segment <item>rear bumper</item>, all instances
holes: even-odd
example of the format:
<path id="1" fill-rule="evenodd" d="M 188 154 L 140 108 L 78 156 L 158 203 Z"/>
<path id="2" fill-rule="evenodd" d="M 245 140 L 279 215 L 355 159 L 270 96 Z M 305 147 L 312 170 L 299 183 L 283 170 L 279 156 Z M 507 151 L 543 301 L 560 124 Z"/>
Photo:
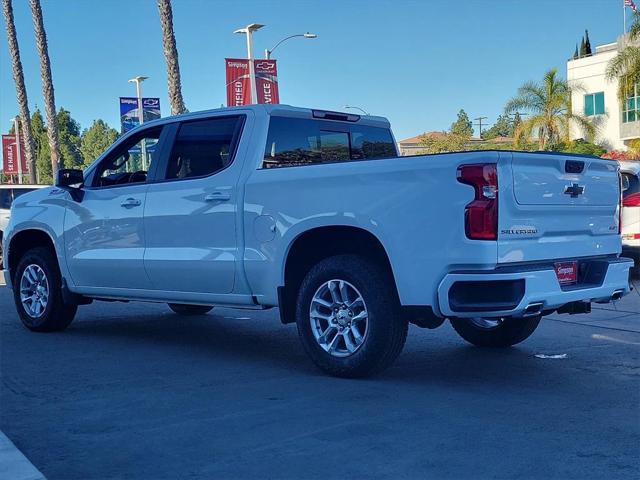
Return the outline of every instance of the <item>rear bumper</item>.
<path id="1" fill-rule="evenodd" d="M 531 266 L 513 267 L 491 271 L 474 271 L 456 272 L 446 275 L 438 287 L 438 298 L 440 314 L 449 317 L 467 317 L 480 316 L 491 317 L 506 316 L 521 317 L 539 311 L 554 310 L 569 303 L 583 301 L 608 302 L 614 294 L 621 296 L 630 292 L 629 271 L 634 262 L 626 257 L 605 260 L 597 260 L 602 268 L 600 281 L 571 288 L 561 287 L 552 266 Z"/>
<path id="2" fill-rule="evenodd" d="M 631 241 L 627 244 L 623 242 L 622 249 L 622 255 L 626 257 L 634 259 L 640 265 L 640 240 L 634 240 L 632 245 Z"/>

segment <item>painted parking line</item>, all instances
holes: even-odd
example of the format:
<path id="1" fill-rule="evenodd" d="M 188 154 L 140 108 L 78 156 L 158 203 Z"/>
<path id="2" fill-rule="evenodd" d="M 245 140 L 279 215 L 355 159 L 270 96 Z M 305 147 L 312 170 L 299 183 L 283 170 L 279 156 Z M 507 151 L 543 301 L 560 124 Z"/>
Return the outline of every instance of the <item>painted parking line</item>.
<path id="1" fill-rule="evenodd" d="M 24 456 L 4 433 L 0 431 L 0 478 L 15 480 L 46 480 L 43 474 Z"/>

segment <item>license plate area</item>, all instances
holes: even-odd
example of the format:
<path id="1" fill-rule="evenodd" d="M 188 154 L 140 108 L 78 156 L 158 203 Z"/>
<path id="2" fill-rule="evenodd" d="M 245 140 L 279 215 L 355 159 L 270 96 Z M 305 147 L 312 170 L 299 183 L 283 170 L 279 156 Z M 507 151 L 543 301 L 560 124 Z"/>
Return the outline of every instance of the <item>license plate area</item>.
<path id="1" fill-rule="evenodd" d="M 556 276 L 560 285 L 562 286 L 575 285 L 578 280 L 578 261 L 570 261 L 568 262 L 556 262 L 554 265 Z"/>

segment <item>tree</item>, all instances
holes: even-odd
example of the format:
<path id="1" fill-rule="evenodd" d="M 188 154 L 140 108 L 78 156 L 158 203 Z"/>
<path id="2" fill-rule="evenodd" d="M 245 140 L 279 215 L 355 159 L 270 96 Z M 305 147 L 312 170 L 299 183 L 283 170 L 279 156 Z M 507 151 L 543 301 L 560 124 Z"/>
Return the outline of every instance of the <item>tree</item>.
<path id="1" fill-rule="evenodd" d="M 577 43 L 575 49 L 572 59 L 573 57 L 573 61 L 574 60 L 579 58 L 578 46 Z"/>
<path id="2" fill-rule="evenodd" d="M 458 113 L 457 120 L 451 125 L 450 132 L 455 135 L 459 135 L 469 137 L 473 136 L 473 130 L 472 123 L 469 118 L 466 112 L 462 108 Z"/>
<path id="3" fill-rule="evenodd" d="M 83 164 L 81 152 L 80 127 L 79 123 L 71 117 L 70 112 L 61 107 L 57 113 L 55 119 L 58 130 L 61 156 L 61 162 L 70 168 L 81 168 Z M 43 117 L 39 110 L 36 110 L 32 118 L 35 143 L 37 147 L 37 159 L 39 179 L 40 183 L 53 183 L 53 178 L 51 157 L 48 139 L 48 132 L 49 126 L 44 124 Z"/>
<path id="4" fill-rule="evenodd" d="M 421 154 L 430 154 L 441 153 L 465 150 L 466 144 L 470 136 L 452 133 L 442 132 L 431 132 L 431 133 L 423 135 L 419 145 L 422 147 Z"/>
<path id="5" fill-rule="evenodd" d="M 84 166 L 88 166 L 104 152 L 118 137 L 118 131 L 110 127 L 103 120 L 99 119 L 93 121 L 92 126 L 84 130 L 81 136 L 81 144 L 80 148 L 83 159 Z"/>
<path id="6" fill-rule="evenodd" d="M 56 124 L 53 120 L 56 114 L 55 99 L 46 32 L 44 26 L 43 18 L 40 0 L 30 0 L 30 4 L 32 13 L 36 42 L 39 54 L 43 96 L 45 104 L 45 110 L 49 127 L 47 131 L 51 161 L 52 178 L 57 178 L 58 169 L 62 167 L 60 160 L 61 156 L 60 151 L 59 136 Z"/>
<path id="7" fill-rule="evenodd" d="M 551 149 L 561 141 L 569 141 L 571 126 L 575 124 L 584 132 L 589 140 L 595 136 L 595 127 L 586 117 L 572 112 L 571 105 L 571 89 L 566 81 L 558 77 L 556 68 L 546 71 L 542 83 L 532 82 L 527 82 L 518 89 L 517 95 L 508 102 L 505 108 L 506 113 L 512 113 L 522 110 L 530 111 L 529 119 L 523 120 L 514 132 L 516 145 L 529 140 L 533 133 L 537 133 L 539 148 L 543 150 Z"/>
<path id="8" fill-rule="evenodd" d="M 80 137 L 81 133 L 80 125 L 76 120 L 71 117 L 70 112 L 61 107 L 57 114 L 56 119 L 60 137 L 61 157 L 62 163 L 70 168 L 79 167 L 83 165 L 81 150 L 80 151 L 81 141 Z"/>
<path id="9" fill-rule="evenodd" d="M 630 92 L 633 91 L 634 85 L 640 83 L 640 11 L 634 14 L 634 20 L 628 35 L 628 41 L 626 45 L 614 58 L 610 60 L 607 66 L 606 75 L 609 80 L 618 79 L 618 96 L 621 101 L 625 101 Z"/>
<path id="10" fill-rule="evenodd" d="M 171 106 L 172 115 L 180 114 L 187 111 L 184 102 L 181 90 L 181 81 L 178 54 L 173 27 L 173 20 L 172 9 L 170 0 L 158 0 L 158 5 L 163 34 L 163 48 L 167 66 L 168 84 L 168 93 Z"/>
<path id="11" fill-rule="evenodd" d="M 509 137 L 513 136 L 513 123 L 508 115 L 499 115 L 494 125 L 490 128 L 484 131 L 481 136 L 484 139 L 489 140 L 498 137 Z"/>
<path id="12" fill-rule="evenodd" d="M 585 30 L 585 47 L 586 55 L 592 55 L 592 51 L 590 42 L 589 37 L 588 30 Z"/>
<path id="13" fill-rule="evenodd" d="M 580 48 L 580 58 L 585 57 L 586 55 L 586 45 L 584 37 L 583 36 L 581 41 Z"/>
<path id="14" fill-rule="evenodd" d="M 34 153 L 35 147 L 31 129 L 30 116 L 26 89 L 24 81 L 24 75 L 21 61 L 14 20 L 13 11 L 11 0 L 3 0 L 3 14 L 5 19 L 7 31 L 9 53 L 12 61 L 12 68 L 14 81 L 16 89 L 17 102 L 20 110 L 21 124 L 20 132 L 23 136 L 24 142 L 25 157 L 30 170 L 30 183 L 36 184 L 36 166 Z"/>

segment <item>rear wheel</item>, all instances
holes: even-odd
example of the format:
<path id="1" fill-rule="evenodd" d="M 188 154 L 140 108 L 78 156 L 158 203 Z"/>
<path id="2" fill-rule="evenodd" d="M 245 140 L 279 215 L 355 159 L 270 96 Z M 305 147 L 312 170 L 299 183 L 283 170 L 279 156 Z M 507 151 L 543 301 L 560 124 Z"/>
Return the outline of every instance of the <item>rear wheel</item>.
<path id="1" fill-rule="evenodd" d="M 38 247 L 27 251 L 20 260 L 15 272 L 13 290 L 16 307 L 22 323 L 29 329 L 33 331 L 47 332 L 64 330 L 74 319 L 77 309 L 77 304 L 65 302 L 62 293 L 62 279 L 55 256 L 48 248 Z"/>
<path id="2" fill-rule="evenodd" d="M 485 347 L 508 347 L 520 343 L 529 337 L 536 329 L 541 319 L 541 315 L 532 317 L 520 318 L 501 317 L 497 318 L 480 317 L 464 318 L 451 318 L 451 323 L 456 332 L 464 339 L 473 345 Z"/>
<path id="3" fill-rule="evenodd" d="M 339 255 L 323 260 L 311 269 L 300 286 L 297 302 L 296 319 L 299 335 L 307 353 L 318 367 L 329 374 L 344 377 L 362 377 L 378 372 L 391 365 L 403 348 L 406 339 L 408 323 L 399 313 L 399 304 L 392 281 L 381 268 L 372 261 L 358 255 Z"/>
<path id="4" fill-rule="evenodd" d="M 213 306 L 205 306 L 195 305 L 179 304 L 169 303 L 168 305 L 171 310 L 176 313 L 180 315 L 203 315 L 207 313 L 213 309 Z"/>

